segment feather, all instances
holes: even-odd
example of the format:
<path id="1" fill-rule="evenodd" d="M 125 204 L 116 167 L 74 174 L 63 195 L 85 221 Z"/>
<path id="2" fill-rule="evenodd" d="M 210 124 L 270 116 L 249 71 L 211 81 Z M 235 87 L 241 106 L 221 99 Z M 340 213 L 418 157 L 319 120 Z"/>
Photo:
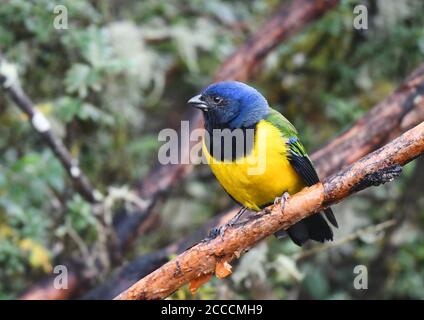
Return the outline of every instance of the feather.
<path id="1" fill-rule="evenodd" d="M 304 149 L 297 137 L 292 137 L 288 139 L 289 151 L 288 157 L 290 162 L 295 170 L 302 178 L 308 186 L 312 186 L 320 181 L 311 161 L 304 150 Z M 327 218 L 333 226 L 338 227 L 337 221 L 331 208 L 326 208 L 324 212 Z"/>

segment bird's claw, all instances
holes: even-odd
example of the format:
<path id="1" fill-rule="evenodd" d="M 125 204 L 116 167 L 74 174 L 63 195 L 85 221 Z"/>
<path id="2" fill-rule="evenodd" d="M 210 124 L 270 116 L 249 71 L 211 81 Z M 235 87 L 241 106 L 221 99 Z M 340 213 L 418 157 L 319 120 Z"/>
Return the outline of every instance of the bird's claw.
<path id="1" fill-rule="evenodd" d="M 223 239 L 225 232 L 229 227 L 233 227 L 235 224 L 234 222 L 230 221 L 229 222 L 221 226 L 211 228 L 208 235 L 203 241 L 203 242 L 207 242 L 212 240 L 219 236 Z"/>
<path id="2" fill-rule="evenodd" d="M 208 242 L 216 238 L 220 233 L 220 228 L 222 227 L 212 227 L 214 228 L 210 229 L 208 234 L 206 238 L 204 238 L 201 242 L 203 243 Z"/>
<path id="3" fill-rule="evenodd" d="M 224 225 L 212 228 L 209 232 L 208 236 L 207 237 L 204 241 L 209 241 L 215 239 L 218 235 L 223 239 L 225 232 L 228 228 L 234 227 L 237 223 L 241 215 L 239 214 L 238 214 L 226 223 Z"/>
<path id="4" fill-rule="evenodd" d="M 221 238 L 221 241 L 224 237 L 225 231 L 229 228 L 227 227 L 232 227 L 232 224 L 228 223 L 226 224 L 225 224 L 219 228 L 219 234 Z"/>
<path id="5" fill-rule="evenodd" d="M 237 223 L 240 217 L 241 216 L 236 216 L 230 220 L 225 224 L 219 227 L 219 234 L 221 238 L 222 239 L 223 239 L 225 232 L 228 228 L 230 228 L 234 227 Z"/>
<path id="6" fill-rule="evenodd" d="M 280 204 L 280 210 L 282 214 L 284 211 L 285 205 L 287 200 L 289 199 L 290 195 L 288 192 L 284 192 L 282 196 L 281 197 L 277 197 L 274 201 L 274 206 L 278 204 Z"/>
<path id="7" fill-rule="evenodd" d="M 270 214 L 272 213 L 272 210 L 268 208 L 264 208 L 263 212 L 264 210 L 264 214 L 267 214 L 265 215 Z"/>
<path id="8" fill-rule="evenodd" d="M 209 233 L 206 239 L 203 240 L 206 242 L 215 239 L 218 235 L 223 239 L 226 230 L 235 226 L 243 215 L 247 210 L 248 209 L 244 207 L 239 210 L 239 211 L 235 216 L 222 226 L 212 228 L 209 232 Z"/>

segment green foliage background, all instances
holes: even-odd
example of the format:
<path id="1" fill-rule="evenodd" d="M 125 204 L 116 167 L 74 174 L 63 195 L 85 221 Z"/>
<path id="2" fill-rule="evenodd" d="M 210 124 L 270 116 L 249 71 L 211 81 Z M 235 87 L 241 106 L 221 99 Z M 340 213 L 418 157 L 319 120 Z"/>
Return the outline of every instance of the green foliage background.
<path id="1" fill-rule="evenodd" d="M 184 102 L 210 81 L 222 61 L 266 20 L 280 2 L 275 0 L 229 1 L 220 0 L 160 1 L 6 0 L 0 6 L 0 49 L 8 60 L 16 64 L 23 88 L 52 123 L 54 132 L 63 140 L 99 190 L 108 196 L 108 207 L 98 212 L 74 192 L 61 165 L 33 131 L 26 119 L 4 94 L 0 95 L 0 299 L 14 298 L 51 271 L 55 264 L 67 257 L 84 257 L 94 285 L 106 279 L 110 272 L 106 256 L 102 270 L 89 263 L 103 248 L 109 231 L 99 225 L 95 215 L 110 217 L 117 208 L 131 206 L 129 187 L 142 179 L 156 162 L 158 146 L 157 133 L 163 128 L 178 128 L 181 115 L 189 113 Z M 411 70 L 424 60 L 424 4 L 419 0 L 380 0 L 358 1 L 343 0 L 339 7 L 279 47 L 268 57 L 252 83 L 264 93 L 271 105 L 285 114 L 297 127 L 307 148 L 312 151 L 344 129 L 390 93 Z M 335 207 L 341 227 L 336 233 L 336 239 L 340 239 L 362 227 L 397 218 L 401 221 L 384 235 L 371 233 L 306 258 L 299 258 L 302 250 L 290 243 L 271 239 L 255 248 L 240 260 L 232 277 L 225 280 L 212 280 L 194 298 L 317 298 L 321 299 L 392 298 L 424 298 L 424 251 L 422 177 L 424 164 L 419 160 L 407 167 L 401 179 L 387 186 L 367 190 Z M 158 227 L 138 239 L 127 259 L 155 250 L 193 231 L 213 215 L 233 205 L 211 175 L 209 169 L 202 165 L 173 192 L 165 203 L 157 208 L 162 213 Z M 352 28 L 353 6 L 365 3 L 369 9 L 369 30 L 359 31 Z M 369 290 L 354 290 L 355 265 L 367 265 L 369 274 Z M 59 3 L 68 9 L 69 30 L 53 29 L 54 8 Z M 184 289 L 172 296 L 177 299 L 191 298 Z M 92 245 L 96 252 L 86 251 Z"/>

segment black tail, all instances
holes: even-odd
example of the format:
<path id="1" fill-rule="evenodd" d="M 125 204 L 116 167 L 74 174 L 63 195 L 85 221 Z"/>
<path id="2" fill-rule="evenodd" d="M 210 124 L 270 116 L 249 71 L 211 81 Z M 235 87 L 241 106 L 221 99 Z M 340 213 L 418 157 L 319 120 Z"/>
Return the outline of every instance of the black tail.
<path id="1" fill-rule="evenodd" d="M 330 227 L 327 222 L 321 214 L 322 213 L 318 213 L 311 216 L 300 221 L 291 227 L 287 229 L 287 233 L 294 243 L 301 246 L 310 239 L 321 242 L 333 240 L 333 233 Z M 332 212 L 330 208 L 325 210 L 325 213 L 331 223 L 337 227 L 337 223 Z"/>

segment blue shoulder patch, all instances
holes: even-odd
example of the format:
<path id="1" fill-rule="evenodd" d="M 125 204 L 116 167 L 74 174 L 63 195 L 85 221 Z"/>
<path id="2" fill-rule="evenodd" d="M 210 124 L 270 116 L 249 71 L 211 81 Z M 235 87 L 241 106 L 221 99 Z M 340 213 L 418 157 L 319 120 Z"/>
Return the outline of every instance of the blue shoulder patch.
<path id="1" fill-rule="evenodd" d="M 288 143 L 290 144 L 294 144 L 298 141 L 299 141 L 298 137 L 291 137 L 288 139 Z"/>

